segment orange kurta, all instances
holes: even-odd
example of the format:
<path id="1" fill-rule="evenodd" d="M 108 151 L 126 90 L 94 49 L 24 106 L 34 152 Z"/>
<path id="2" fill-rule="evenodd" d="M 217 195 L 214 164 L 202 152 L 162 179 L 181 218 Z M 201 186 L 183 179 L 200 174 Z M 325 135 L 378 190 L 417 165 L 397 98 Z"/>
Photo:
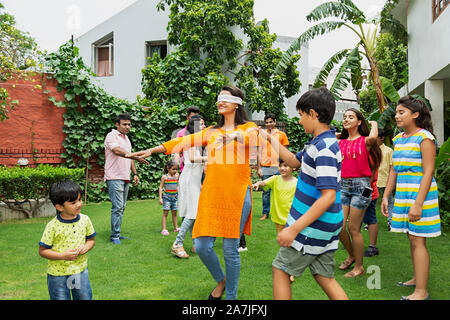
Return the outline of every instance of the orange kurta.
<path id="1" fill-rule="evenodd" d="M 233 130 L 227 131 L 210 127 L 200 132 L 186 136 L 173 139 L 163 144 L 166 150 L 165 154 L 176 153 L 194 146 L 206 146 L 208 158 L 205 177 L 199 199 L 197 216 L 193 231 L 192 237 L 195 238 L 203 236 L 233 238 L 240 238 L 240 221 L 245 195 L 249 186 L 251 191 L 251 171 L 249 163 L 249 157 L 257 142 L 257 131 L 248 132 L 247 130 L 256 126 L 252 121 L 238 126 Z M 229 134 L 237 130 L 240 132 L 244 138 L 242 142 L 233 141 L 226 145 L 217 142 L 217 138 L 225 134 Z M 252 211 L 245 224 L 244 231 L 246 235 L 251 235 L 251 225 Z"/>

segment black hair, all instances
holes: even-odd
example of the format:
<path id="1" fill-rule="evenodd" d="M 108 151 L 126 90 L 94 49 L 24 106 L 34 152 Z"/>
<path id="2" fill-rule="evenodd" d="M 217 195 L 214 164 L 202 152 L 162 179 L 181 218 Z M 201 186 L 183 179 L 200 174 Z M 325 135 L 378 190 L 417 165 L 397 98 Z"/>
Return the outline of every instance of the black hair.
<path id="1" fill-rule="evenodd" d="M 270 118 L 271 119 L 274 121 L 276 121 L 276 117 L 273 113 L 269 113 L 265 115 L 264 120 L 265 121 Z"/>
<path id="2" fill-rule="evenodd" d="M 171 160 L 169 160 L 169 162 L 168 160 L 164 166 L 163 172 L 166 174 L 168 173 L 169 168 L 173 167 L 174 166 L 178 167 L 178 166 L 175 161 Z"/>
<path id="3" fill-rule="evenodd" d="M 406 108 L 407 108 L 413 113 L 418 112 L 419 116 L 415 120 L 417 127 L 425 129 L 431 133 L 434 137 L 431 115 L 426 104 L 422 100 L 416 99 L 411 96 L 403 96 L 397 103 L 397 105 L 401 105 Z"/>
<path id="4" fill-rule="evenodd" d="M 190 119 L 187 126 L 187 131 L 186 129 L 185 135 L 187 135 L 200 131 L 200 120 L 204 118 L 200 115 L 193 115 Z"/>
<path id="5" fill-rule="evenodd" d="M 196 106 L 190 106 L 189 108 L 188 106 L 187 112 L 187 116 L 188 116 L 192 113 L 198 113 L 196 114 L 200 113 L 200 111 L 198 107 Z"/>
<path id="6" fill-rule="evenodd" d="M 302 95 L 298 101 L 296 105 L 296 109 L 304 112 L 305 113 L 309 113 L 311 109 L 317 112 L 319 122 L 329 125 L 333 119 L 335 112 L 336 107 L 335 100 L 332 94 L 326 87 L 321 87 L 312 89 Z"/>
<path id="7" fill-rule="evenodd" d="M 128 113 L 124 113 L 119 115 L 118 115 L 116 119 L 116 123 L 120 124 L 120 121 L 123 120 L 130 120 L 131 122 L 131 117 Z"/>
<path id="8" fill-rule="evenodd" d="M 385 133 L 383 129 L 379 128 L 378 129 L 378 136 L 379 138 L 383 138 L 385 137 Z"/>
<path id="9" fill-rule="evenodd" d="M 65 202 L 72 202 L 78 199 L 82 192 L 80 186 L 76 183 L 70 180 L 62 180 L 52 184 L 49 193 L 49 197 L 53 205 L 59 205 L 63 206 Z"/>
<path id="10" fill-rule="evenodd" d="M 242 105 L 238 104 L 239 107 L 236 109 L 235 118 L 235 126 L 243 124 L 249 121 L 246 113 Z M 243 101 L 245 97 L 245 96 L 242 90 L 237 87 L 233 86 L 223 86 L 220 91 L 226 91 L 230 92 L 232 96 L 240 97 Z M 218 124 L 213 128 L 220 128 L 224 125 L 225 121 L 224 115 L 220 115 L 220 118 Z"/>

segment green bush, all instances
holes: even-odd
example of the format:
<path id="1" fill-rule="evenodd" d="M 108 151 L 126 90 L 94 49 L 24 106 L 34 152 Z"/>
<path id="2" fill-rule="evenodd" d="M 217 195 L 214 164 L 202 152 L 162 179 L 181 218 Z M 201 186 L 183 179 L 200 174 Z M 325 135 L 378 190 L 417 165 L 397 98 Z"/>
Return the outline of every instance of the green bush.
<path id="1" fill-rule="evenodd" d="M 36 168 L 24 167 L 15 167 L 9 168 L 4 166 L 0 166 L 0 200 L 4 202 L 10 209 L 17 211 L 24 212 L 28 218 L 35 217 L 38 209 L 48 200 L 48 194 L 51 185 L 55 182 L 66 179 L 70 179 L 81 184 L 84 174 L 84 169 L 71 169 L 58 167 L 54 167 L 50 165 L 40 165 Z"/>

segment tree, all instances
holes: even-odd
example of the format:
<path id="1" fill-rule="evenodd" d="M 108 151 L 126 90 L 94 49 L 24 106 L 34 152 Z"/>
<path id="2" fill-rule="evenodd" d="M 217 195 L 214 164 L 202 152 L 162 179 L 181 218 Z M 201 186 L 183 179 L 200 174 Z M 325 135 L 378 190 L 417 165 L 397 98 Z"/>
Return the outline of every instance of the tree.
<path id="1" fill-rule="evenodd" d="M 408 80 L 408 70 L 407 47 L 401 40 L 397 39 L 390 33 L 382 33 L 378 35 L 376 44 L 375 55 L 379 69 L 379 75 L 390 80 L 397 91 L 407 84 Z M 375 90 L 373 84 L 369 82 L 369 85 L 359 93 L 360 108 L 368 114 L 377 108 L 377 102 Z"/>
<path id="2" fill-rule="evenodd" d="M 363 12 L 350 0 L 336 0 L 323 3 L 318 6 L 307 16 L 307 20 L 315 22 L 332 17 L 339 19 L 338 21 L 323 21 L 306 30 L 290 47 L 283 56 L 276 69 L 276 73 L 282 73 L 290 62 L 294 53 L 300 49 L 301 45 L 320 35 L 333 31 L 342 27 L 346 27 L 356 34 L 358 38 L 358 42 L 354 48 L 341 50 L 332 56 L 324 65 L 315 80 L 314 87 L 323 86 L 332 69 L 343 60 L 333 84 L 330 89 L 334 95 L 336 100 L 340 99 L 341 93 L 350 83 L 355 91 L 359 91 L 362 87 L 362 79 L 363 71 L 360 62 L 366 57 L 370 67 L 370 81 L 374 84 L 379 110 L 383 112 L 387 102 L 383 88 L 383 83 L 379 74 L 379 69 L 375 53 L 377 35 L 379 31 L 386 32 L 388 31 L 404 41 L 408 38 L 406 31 L 399 21 L 394 18 L 390 12 L 399 0 L 387 0 L 382 10 L 373 18 L 366 18 Z"/>
<path id="3" fill-rule="evenodd" d="M 149 105 L 161 103 L 182 106 L 197 105 L 209 124 L 216 121 L 217 114 L 215 103 L 217 93 L 224 84 L 233 83 L 242 88 L 246 95 L 245 106 L 252 111 L 269 111 L 281 116 L 284 111 L 283 103 L 285 98 L 293 95 L 298 91 L 300 84 L 295 64 L 300 56 L 294 55 L 291 63 L 286 66 L 287 72 L 282 75 L 274 75 L 274 68 L 281 58 L 282 52 L 278 49 L 273 49 L 272 45 L 277 36 L 267 33 L 267 20 L 256 26 L 253 15 L 253 0 L 223 0 L 205 1 L 193 0 L 162 0 L 157 4 L 158 10 L 165 10 L 165 6 L 170 6 L 170 15 L 168 27 L 168 42 L 175 48 L 163 60 L 156 56 L 151 58 L 143 72 L 142 85 L 144 96 L 139 102 Z M 243 37 L 237 37 L 234 33 L 242 33 Z M 245 47 L 244 37 L 248 38 L 248 43 Z"/>
<path id="4" fill-rule="evenodd" d="M 5 81 L 14 77 L 23 78 L 29 77 L 25 71 L 31 67 L 38 67 L 38 59 L 40 52 L 34 39 L 26 32 L 20 30 L 15 27 L 16 22 L 13 16 L 4 11 L 4 6 L 0 1 L 0 81 Z M 5 88 L 0 88 L 0 122 L 8 118 L 7 113 L 16 106 L 19 102 L 10 98 L 8 92 Z"/>

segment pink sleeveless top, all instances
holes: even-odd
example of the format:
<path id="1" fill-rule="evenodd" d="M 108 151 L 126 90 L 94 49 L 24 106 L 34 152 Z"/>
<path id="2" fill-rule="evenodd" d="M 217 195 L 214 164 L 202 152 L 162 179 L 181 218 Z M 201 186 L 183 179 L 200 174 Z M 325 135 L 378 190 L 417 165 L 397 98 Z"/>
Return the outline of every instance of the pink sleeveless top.
<path id="1" fill-rule="evenodd" d="M 369 165 L 369 156 L 368 151 L 366 147 L 365 141 L 366 137 L 362 136 L 354 140 L 349 140 L 345 139 L 339 140 L 339 144 L 342 157 L 341 178 L 352 178 L 367 177 L 371 177 L 372 175 Z"/>

